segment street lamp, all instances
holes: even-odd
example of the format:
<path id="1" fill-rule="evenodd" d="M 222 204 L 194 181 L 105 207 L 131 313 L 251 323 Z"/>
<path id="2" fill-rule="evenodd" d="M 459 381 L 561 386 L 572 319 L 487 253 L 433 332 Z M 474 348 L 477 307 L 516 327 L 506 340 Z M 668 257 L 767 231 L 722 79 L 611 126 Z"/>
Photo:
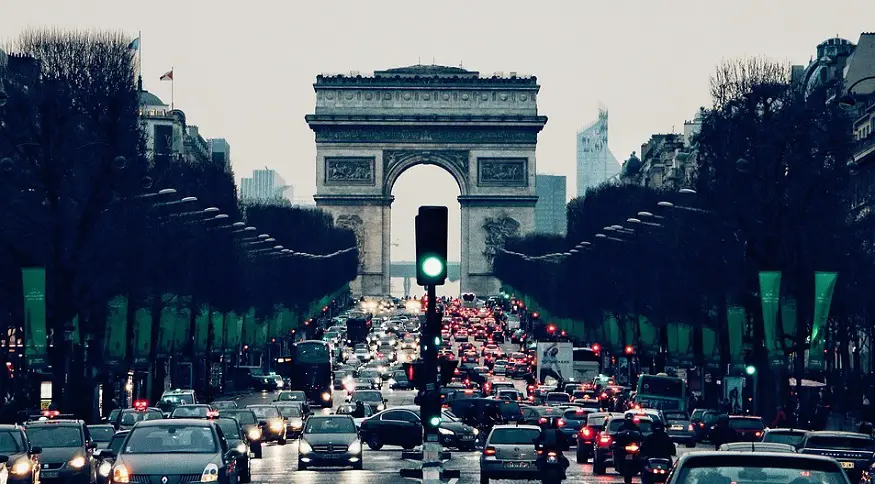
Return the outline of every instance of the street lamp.
<path id="1" fill-rule="evenodd" d="M 656 204 L 660 207 L 667 208 L 674 208 L 674 204 L 670 202 L 666 201 L 661 201 Z"/>
<path id="2" fill-rule="evenodd" d="M 839 98 L 838 102 L 840 107 L 845 110 L 850 110 L 854 108 L 856 104 L 856 100 L 853 95 L 853 89 L 863 81 L 871 80 L 875 80 L 875 75 L 867 76 L 860 79 L 853 83 L 847 90 L 847 94 Z"/>
<path id="3" fill-rule="evenodd" d="M 642 222 L 640 219 L 630 217 L 627 220 L 628 223 L 639 224 Z"/>
<path id="4" fill-rule="evenodd" d="M 582 245 L 586 247 L 588 247 L 592 245 L 591 242 L 586 241 L 582 241 L 580 245 Z"/>
<path id="5" fill-rule="evenodd" d="M 176 194 L 177 192 L 175 189 L 171 188 L 165 188 L 167 189 L 162 189 L 158 191 L 158 195 L 163 195 L 161 196 Z"/>
<path id="6" fill-rule="evenodd" d="M 191 196 L 189 197 L 185 197 L 180 200 L 181 203 L 188 203 L 195 202 L 198 200 L 197 197 Z"/>
<path id="7" fill-rule="evenodd" d="M 236 222 L 231 225 L 236 229 L 240 229 L 239 228 L 245 227 L 246 224 L 243 222 Z"/>
<path id="8" fill-rule="evenodd" d="M 608 237 L 604 234 L 602 233 L 598 233 L 594 235 L 596 238 L 603 239 L 607 238 Z"/>
<path id="9" fill-rule="evenodd" d="M 697 193 L 695 190 L 687 188 L 683 188 L 685 189 L 680 189 L 678 193 L 683 194 L 689 194 L 696 195 Z"/>
<path id="10" fill-rule="evenodd" d="M 257 236 L 258 240 L 259 239 L 265 240 L 271 237 L 270 236 L 269 234 L 264 234 L 264 233 Z"/>
<path id="11" fill-rule="evenodd" d="M 206 213 L 215 213 L 220 211 L 220 209 L 216 207 L 210 207 L 203 209 L 203 212 Z"/>

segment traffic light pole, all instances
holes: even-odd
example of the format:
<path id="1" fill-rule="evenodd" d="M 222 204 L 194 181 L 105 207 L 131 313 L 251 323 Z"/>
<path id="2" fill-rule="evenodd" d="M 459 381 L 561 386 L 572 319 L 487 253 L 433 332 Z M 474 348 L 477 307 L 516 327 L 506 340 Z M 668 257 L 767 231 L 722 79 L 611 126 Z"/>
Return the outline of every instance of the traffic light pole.
<path id="1" fill-rule="evenodd" d="M 433 426 L 429 420 L 432 416 L 428 414 L 429 409 L 440 409 L 440 390 L 437 375 L 437 345 L 435 341 L 440 335 L 440 322 L 438 318 L 436 303 L 436 285 L 427 285 L 427 292 L 426 323 L 421 335 L 422 347 L 422 356 L 424 373 L 423 378 L 424 383 L 422 396 L 420 404 L 420 414 L 424 423 L 423 428 L 423 445 L 422 478 L 423 484 L 438 483 L 440 479 L 442 463 L 440 459 L 441 445 L 439 441 L 439 426 Z"/>

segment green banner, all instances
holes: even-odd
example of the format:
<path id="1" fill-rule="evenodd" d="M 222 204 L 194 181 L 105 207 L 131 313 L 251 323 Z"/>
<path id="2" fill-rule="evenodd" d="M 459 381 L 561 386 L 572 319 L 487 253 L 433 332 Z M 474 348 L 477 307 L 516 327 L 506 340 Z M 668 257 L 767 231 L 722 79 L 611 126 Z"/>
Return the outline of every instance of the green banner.
<path id="1" fill-rule="evenodd" d="M 667 358 L 669 363 L 682 365 L 691 364 L 693 359 L 692 334 L 692 328 L 688 325 L 677 323 L 669 323 L 666 325 L 667 337 Z"/>
<path id="2" fill-rule="evenodd" d="M 110 300 L 107 305 L 107 312 L 104 343 L 104 362 L 113 365 L 120 364 L 126 359 L 127 339 L 127 319 L 128 299 L 126 295 L 119 295 Z"/>
<path id="3" fill-rule="evenodd" d="M 624 330 L 623 333 L 623 342 L 624 346 L 628 345 L 637 346 L 638 342 L 638 331 L 639 323 L 638 318 L 636 318 L 632 315 L 626 315 L 623 321 Z"/>
<path id="4" fill-rule="evenodd" d="M 791 296 L 789 296 L 781 299 L 781 323 L 785 336 L 784 342 L 786 347 L 792 346 L 796 342 L 797 320 L 797 302 L 795 298 Z"/>
<path id="5" fill-rule="evenodd" d="M 174 298 L 172 295 L 166 295 L 163 299 L 165 301 L 161 312 L 157 344 L 156 349 L 156 355 L 162 358 L 167 357 L 174 352 L 175 328 L 177 319 L 176 308 L 172 306 Z"/>
<path id="6" fill-rule="evenodd" d="M 741 306 L 733 306 L 727 307 L 728 339 L 729 360 L 731 365 L 743 366 L 744 362 L 743 345 L 743 337 L 747 324 L 747 316 L 745 308 Z"/>
<path id="7" fill-rule="evenodd" d="M 783 331 L 779 325 L 778 316 L 780 296 L 781 272 L 773 271 L 759 271 L 760 292 L 760 296 L 762 307 L 763 323 L 765 344 L 771 364 L 777 366 L 783 363 L 784 357 L 782 341 L 783 337 Z"/>
<path id="8" fill-rule="evenodd" d="M 283 330 L 282 332 L 284 336 L 288 336 L 292 330 L 297 328 L 298 320 L 297 315 L 294 311 L 283 308 Z"/>
<path id="9" fill-rule="evenodd" d="M 148 365 L 151 354 L 151 347 L 152 315 L 149 309 L 140 308 L 136 310 L 134 317 L 135 317 L 133 328 L 134 333 L 133 356 L 133 363 L 136 365 Z"/>
<path id="10" fill-rule="evenodd" d="M 225 352 L 230 354 L 237 353 L 239 349 L 241 338 L 240 339 L 242 328 L 243 318 L 235 313 L 231 312 L 225 315 L 224 333 L 224 346 Z"/>
<path id="11" fill-rule="evenodd" d="M 655 324 L 650 321 L 643 315 L 639 315 L 639 330 L 640 350 L 646 354 L 654 354 L 658 352 L 659 346 L 659 334 L 658 329 Z"/>
<path id="12" fill-rule="evenodd" d="M 181 296 L 176 298 L 176 303 L 174 306 L 175 312 L 174 333 L 174 342 L 173 347 L 175 353 L 180 353 L 184 351 L 191 340 L 191 320 L 190 297 L 187 296 L 183 297 Z"/>
<path id="13" fill-rule="evenodd" d="M 259 349 L 264 349 L 268 341 L 268 337 L 270 330 L 270 323 L 272 320 L 272 318 L 256 318 L 256 328 L 254 346 Z"/>
<path id="14" fill-rule="evenodd" d="M 256 329 L 255 312 L 254 308 L 250 308 L 248 312 L 244 316 L 244 322 L 242 328 L 242 344 L 250 346 L 254 346 L 256 339 Z"/>
<path id="15" fill-rule="evenodd" d="M 603 323 L 605 339 L 603 345 L 607 347 L 608 350 L 615 353 L 622 350 L 622 344 L 619 326 L 613 313 L 609 312 L 605 312 L 603 316 Z"/>
<path id="16" fill-rule="evenodd" d="M 210 318 L 210 308 L 206 305 L 201 305 L 195 317 L 194 351 L 196 355 L 201 355 L 206 352 Z"/>
<path id="17" fill-rule="evenodd" d="M 824 356 L 827 336 L 826 331 L 830 307 L 835 284 L 837 277 L 837 273 L 833 272 L 815 272 L 815 291 L 814 312 L 812 324 L 811 343 L 808 358 L 808 369 L 815 370 L 825 370 L 825 360 Z"/>
<path id="18" fill-rule="evenodd" d="M 709 327 L 702 327 L 702 352 L 705 364 L 712 367 L 719 365 L 720 361 L 720 347 L 716 329 Z"/>
<path id="19" fill-rule="evenodd" d="M 25 346 L 24 350 L 27 364 L 31 368 L 43 368 L 47 366 L 46 299 L 46 277 L 44 268 L 22 268 Z"/>
<path id="20" fill-rule="evenodd" d="M 213 310 L 211 314 L 212 328 L 211 332 L 212 336 L 211 350 L 213 354 L 218 354 L 224 352 L 224 341 L 223 337 L 224 333 L 224 321 L 225 315 L 218 311 Z"/>

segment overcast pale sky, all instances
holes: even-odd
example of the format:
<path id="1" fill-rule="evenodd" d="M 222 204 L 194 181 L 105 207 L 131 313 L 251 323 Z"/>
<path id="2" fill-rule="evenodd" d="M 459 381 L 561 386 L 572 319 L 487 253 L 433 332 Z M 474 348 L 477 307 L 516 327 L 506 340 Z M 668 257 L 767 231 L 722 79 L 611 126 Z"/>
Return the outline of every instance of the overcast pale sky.
<path id="1" fill-rule="evenodd" d="M 792 63 L 806 64 L 820 41 L 836 35 L 856 42 L 860 32 L 875 29 L 875 0 L 844 0 L 834 3 L 809 0 L 606 0 L 524 1 L 520 0 L 362 1 L 356 0 L 280 1 L 152 0 L 144 3 L 115 0 L 0 0 L 0 38 L 7 41 L 27 26 L 116 29 L 135 37 L 141 31 L 145 87 L 169 103 L 171 84 L 157 79 L 173 66 L 176 80 L 176 104 L 206 137 L 226 137 L 232 147 L 232 162 L 238 179 L 265 165 L 278 170 L 295 188 L 296 197 L 310 197 L 315 190 L 315 144 L 303 117 L 314 110 L 315 98 L 312 85 L 318 73 L 370 72 L 415 63 L 457 65 L 486 74 L 511 71 L 536 75 L 540 83 L 539 110 L 550 119 L 538 140 L 538 172 L 567 175 L 569 196 L 575 192 L 575 132 L 595 118 L 600 100 L 610 111 L 610 148 L 622 161 L 653 133 L 679 131 L 699 106 L 708 105 L 708 77 L 720 59 L 762 54 Z M 412 216 L 420 204 L 443 204 L 457 208 L 458 189 L 450 176 L 433 167 L 418 167 L 407 172 L 395 187 L 393 259 L 413 259 Z M 450 251 L 458 257 L 459 234 L 451 234 Z M 451 227 L 458 227 L 458 210 L 451 210 Z M 426 184 L 436 192 L 429 196 L 421 189 Z"/>

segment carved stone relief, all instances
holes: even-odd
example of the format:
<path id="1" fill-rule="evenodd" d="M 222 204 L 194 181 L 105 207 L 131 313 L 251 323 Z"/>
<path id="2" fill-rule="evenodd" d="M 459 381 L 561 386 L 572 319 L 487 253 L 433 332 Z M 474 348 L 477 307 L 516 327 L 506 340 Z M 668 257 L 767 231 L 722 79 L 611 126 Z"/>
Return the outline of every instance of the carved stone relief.
<path id="1" fill-rule="evenodd" d="M 373 185 L 375 182 L 374 167 L 375 157 L 325 157 L 325 183 L 336 185 Z"/>
<path id="2" fill-rule="evenodd" d="M 344 214 L 337 217 L 336 222 L 336 226 L 348 229 L 353 231 L 355 235 L 359 259 L 359 268 L 361 271 L 364 267 L 365 256 L 364 235 L 363 221 L 362 218 L 357 215 Z"/>
<path id="3" fill-rule="evenodd" d="M 418 158 L 422 163 L 429 164 L 449 164 L 454 169 L 467 178 L 469 152 L 461 150 L 384 150 L 383 155 L 384 177 L 388 177 L 394 167 L 413 158 Z"/>
<path id="4" fill-rule="evenodd" d="M 527 158 L 477 158 L 478 172 L 478 186 L 506 186 L 523 187 L 528 185 L 527 162 Z"/>
<path id="5" fill-rule="evenodd" d="M 504 247 L 507 238 L 514 237 L 519 235 L 520 223 L 506 214 L 502 213 L 497 217 L 487 217 L 482 226 L 486 233 L 485 244 L 483 255 L 485 256 L 490 267 L 492 266 L 495 256 L 500 249 Z"/>

